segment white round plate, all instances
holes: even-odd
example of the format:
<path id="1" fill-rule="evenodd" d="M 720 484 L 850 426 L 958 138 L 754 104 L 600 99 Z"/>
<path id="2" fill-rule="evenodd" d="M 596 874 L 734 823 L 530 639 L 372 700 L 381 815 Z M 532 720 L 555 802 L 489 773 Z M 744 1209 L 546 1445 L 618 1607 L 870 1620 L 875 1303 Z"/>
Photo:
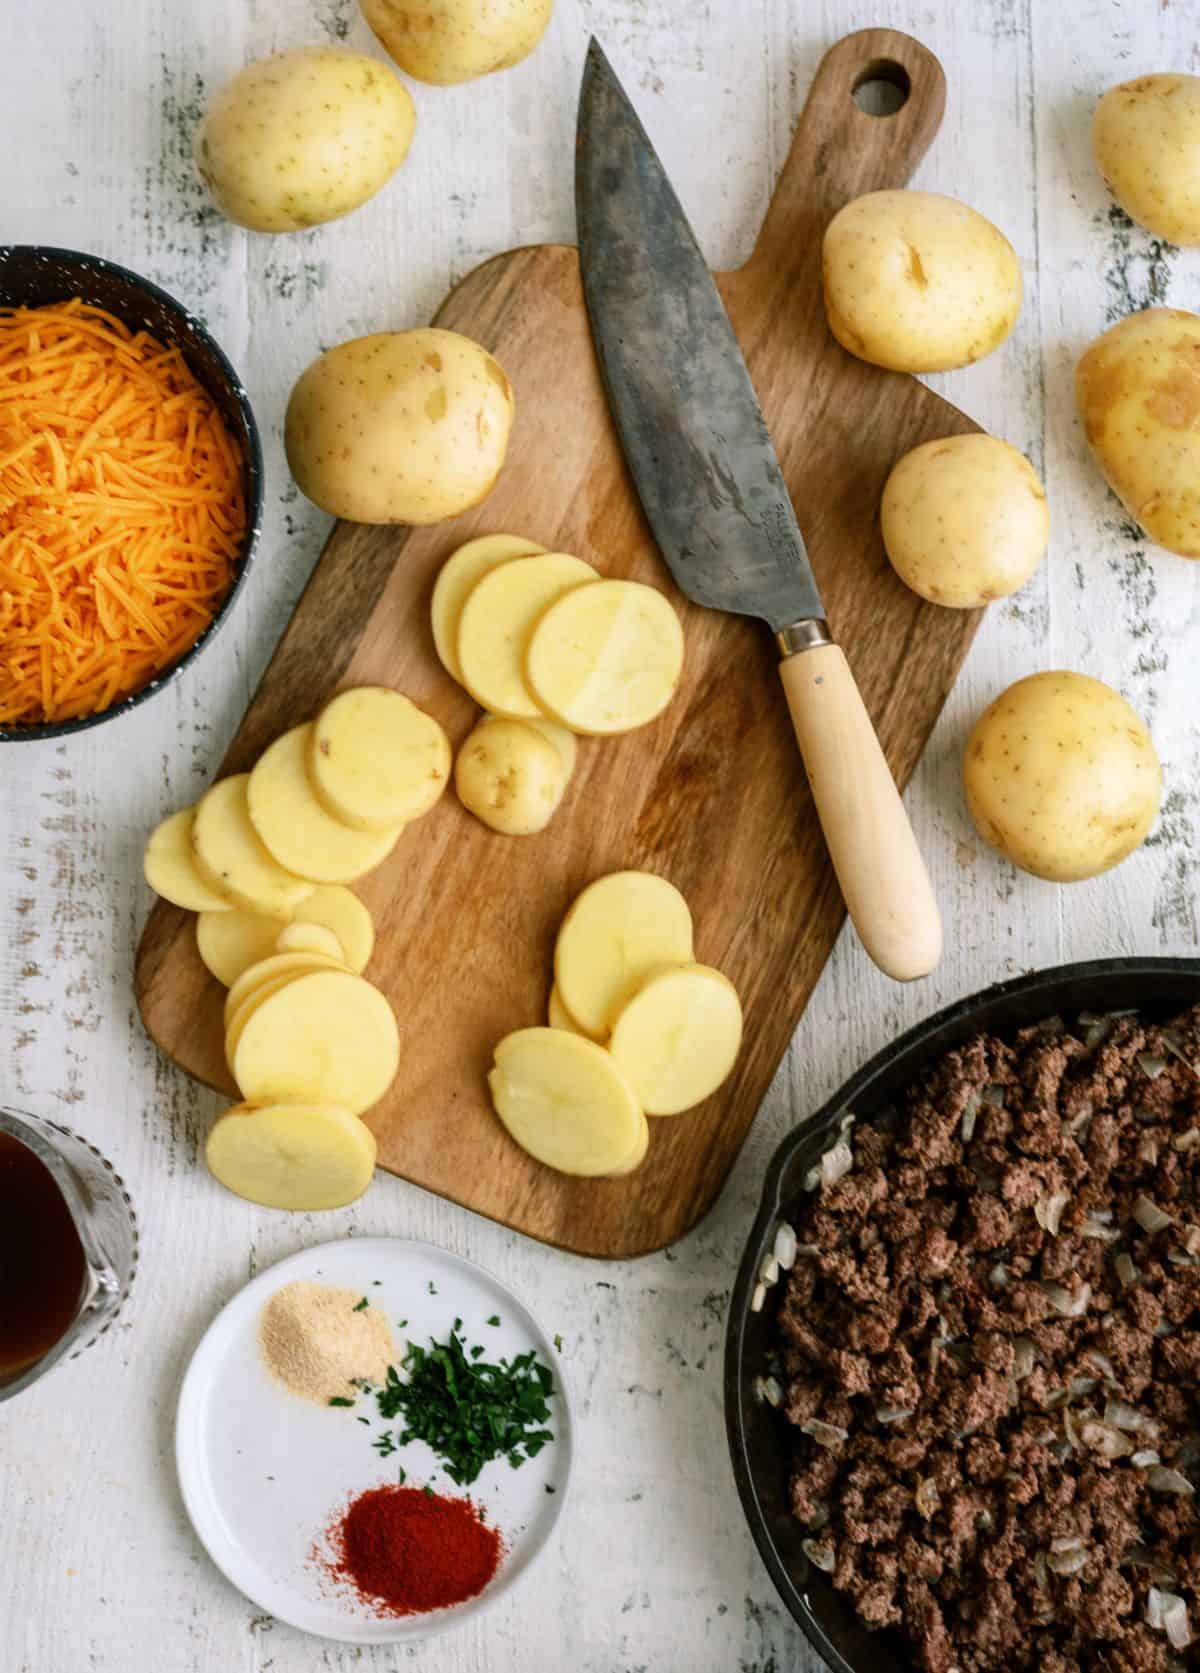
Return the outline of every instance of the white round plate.
<path id="1" fill-rule="evenodd" d="M 215 1318 L 193 1356 L 182 1385 L 176 1421 L 176 1460 L 184 1502 L 197 1533 L 216 1565 L 259 1608 L 299 1629 L 331 1639 L 359 1643 L 397 1643 L 423 1638 L 477 1616 L 524 1573 L 547 1542 L 564 1505 L 572 1457 L 572 1419 L 563 1371 L 552 1343 L 520 1302 L 497 1280 L 467 1261 L 428 1244 L 389 1238 L 355 1238 L 312 1247 L 276 1264 L 244 1287 Z M 487 1465 L 473 1484 L 459 1488 L 443 1472 L 433 1451 L 414 1441 L 384 1459 L 371 1445 L 373 1437 L 397 1426 L 379 1417 L 373 1395 L 361 1395 L 354 1408 L 324 1408 L 291 1393 L 268 1372 L 256 1337 L 261 1307 L 279 1287 L 300 1278 L 362 1291 L 393 1323 L 399 1361 L 408 1339 L 426 1347 L 431 1336 L 445 1342 L 457 1317 L 466 1346 L 481 1344 L 489 1362 L 533 1350 L 553 1371 L 555 1392 L 549 1402 L 554 1440 L 515 1471 L 503 1457 Z M 397 1482 L 401 1466 L 410 1485 L 474 1499 L 505 1539 L 506 1553 L 492 1582 L 480 1596 L 445 1610 L 405 1617 L 381 1617 L 314 1560 L 314 1546 L 350 1498 L 368 1487 Z"/>

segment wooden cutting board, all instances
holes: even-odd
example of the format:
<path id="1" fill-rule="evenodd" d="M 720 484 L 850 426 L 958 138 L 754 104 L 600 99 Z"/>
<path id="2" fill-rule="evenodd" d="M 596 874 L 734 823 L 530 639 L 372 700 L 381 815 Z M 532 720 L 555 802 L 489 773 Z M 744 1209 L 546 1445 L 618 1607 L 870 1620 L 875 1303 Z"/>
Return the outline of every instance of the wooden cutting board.
<path id="1" fill-rule="evenodd" d="M 507 464 L 491 497 L 476 511 L 430 530 L 337 525 L 219 773 L 244 771 L 282 730 L 311 718 L 335 690 L 371 682 L 397 686 L 437 717 L 457 746 L 477 719 L 475 707 L 438 664 L 428 624 L 429 595 L 440 563 L 468 537 L 508 530 L 584 556 L 606 575 L 636 577 L 668 592 L 683 616 L 687 650 L 683 687 L 657 724 L 615 740 L 581 740 L 577 772 L 550 829 L 535 838 L 502 838 L 470 818 L 451 791 L 359 888 L 379 928 L 370 975 L 395 1005 L 404 1043 L 403 1068 L 389 1095 L 370 1114 L 384 1168 L 535 1238 L 588 1255 L 628 1258 L 672 1243 L 706 1212 L 721 1187 L 833 945 L 844 914 L 796 751 L 769 634 L 759 624 L 693 608 L 675 591 L 637 507 L 599 381 L 573 248 L 547 245 L 502 255 L 475 271 L 450 295 L 435 323 L 476 337 L 502 362 L 516 390 L 517 416 Z M 946 92 L 939 62 L 911 37 L 876 29 L 846 37 L 822 60 L 761 236 L 748 265 L 718 278 L 779 452 L 835 634 L 846 650 L 899 783 L 907 782 L 975 632 L 977 617 L 924 605 L 893 576 L 881 547 L 877 507 L 890 466 L 914 444 L 977 427 L 914 379 L 865 366 L 836 346 L 824 322 L 819 261 L 823 228 L 840 205 L 866 191 L 905 184 L 937 130 Z M 692 903 L 698 958 L 727 972 L 745 1005 L 745 1044 L 734 1076 L 696 1113 L 654 1122 L 647 1163 L 623 1181 L 574 1181 L 535 1164 L 511 1142 L 490 1110 L 484 1081 L 495 1042 L 512 1029 L 545 1021 L 555 929 L 572 898 L 593 877 L 628 867 L 668 876 Z M 222 992 L 198 960 L 192 916 L 161 902 L 149 919 L 137 957 L 136 993 L 147 1030 L 165 1053 L 192 1076 L 234 1095 L 222 1053 Z M 879 79 L 910 88 L 904 107 L 886 118 L 864 114 L 852 95 L 861 82 Z"/>

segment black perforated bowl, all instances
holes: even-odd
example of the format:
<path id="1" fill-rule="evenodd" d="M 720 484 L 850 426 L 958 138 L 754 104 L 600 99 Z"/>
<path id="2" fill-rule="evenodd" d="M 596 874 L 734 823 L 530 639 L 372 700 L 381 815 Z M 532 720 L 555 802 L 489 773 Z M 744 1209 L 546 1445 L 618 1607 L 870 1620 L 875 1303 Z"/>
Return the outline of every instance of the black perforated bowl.
<path id="1" fill-rule="evenodd" d="M 0 741 L 13 742 L 64 737 L 119 718 L 160 691 L 209 646 L 232 610 L 245 581 L 262 520 L 263 468 L 259 433 L 246 393 L 234 368 L 203 324 L 165 291 L 129 270 L 96 255 L 44 246 L 0 246 L 0 307 L 41 306 L 78 297 L 112 313 L 133 329 L 144 329 L 163 342 L 178 346 L 195 376 L 212 397 L 242 455 L 247 525 L 231 588 L 211 621 L 185 654 L 140 689 L 99 713 L 59 723 L 0 726 Z"/>
<path id="2" fill-rule="evenodd" d="M 800 1548 L 806 1532 L 788 1511 L 787 1490 L 790 1459 L 786 1421 L 754 1394 L 755 1379 L 763 1374 L 774 1335 L 773 1302 L 756 1314 L 749 1307 L 763 1257 L 772 1246 L 777 1226 L 803 1197 L 803 1175 L 821 1158 L 843 1113 L 851 1111 L 866 1122 L 901 1096 L 923 1066 L 982 1030 L 1004 1033 L 1051 1016 L 1136 1008 L 1151 1020 L 1162 1021 L 1200 1001 L 1200 960 L 1144 959 L 1109 960 L 1065 966 L 997 985 L 952 1006 L 912 1030 L 874 1057 L 813 1117 L 782 1142 L 769 1167 L 758 1214 L 738 1271 L 727 1329 L 724 1390 L 727 1433 L 737 1487 L 753 1537 L 782 1599 L 815 1650 L 835 1673 L 910 1673 L 914 1663 L 895 1633 L 868 1633 L 845 1598 L 807 1561 Z"/>

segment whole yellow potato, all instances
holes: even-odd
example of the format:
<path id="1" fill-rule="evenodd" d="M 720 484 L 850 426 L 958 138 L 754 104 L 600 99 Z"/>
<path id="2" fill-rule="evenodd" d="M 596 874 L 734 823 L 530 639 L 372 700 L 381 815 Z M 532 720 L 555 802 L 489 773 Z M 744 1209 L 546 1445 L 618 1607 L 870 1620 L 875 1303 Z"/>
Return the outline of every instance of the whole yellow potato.
<path id="1" fill-rule="evenodd" d="M 969 738 L 964 755 L 963 778 L 969 812 L 981 836 L 1019 868 L 1050 881 L 1067 882 L 1093 877 L 1118 864 L 1143 842 L 1159 806 L 1163 775 L 1153 743 L 1139 716 L 1119 694 L 1094 678 L 1059 670 L 1030 676 L 1011 686 L 985 710 Z"/>
<path id="2" fill-rule="evenodd" d="M 826 312 L 832 334 L 851 354 L 881 367 L 917 373 L 952 369 L 977 361 L 997 348 L 1013 330 L 1022 300 L 1022 275 L 1014 247 L 992 223 L 965 204 L 939 194 L 887 189 L 862 196 L 845 205 L 828 225 L 823 242 L 823 269 Z"/>
<path id="3" fill-rule="evenodd" d="M 1121 320 L 1090 345 L 1077 364 L 1075 382 L 1077 407 L 1091 451 L 1110 488 L 1153 541 L 1180 555 L 1200 559 L 1200 315 L 1181 309 L 1145 309 Z"/>
<path id="4" fill-rule="evenodd" d="M 1017 591 L 1030 577 L 1044 556 L 1050 529 L 1045 491 L 1030 462 L 1011 445 L 981 432 L 922 443 L 901 458 L 888 477 L 881 503 L 882 536 L 889 559 L 902 580 L 925 600 L 953 608 L 976 608 Z"/>
<path id="5" fill-rule="evenodd" d="M 250 64 L 218 93 L 196 133 L 196 163 L 224 216 L 258 232 L 287 232 L 309 227 L 346 215 L 366 202 L 383 186 L 408 153 L 415 127 L 415 110 L 409 93 L 390 69 L 371 57 L 343 48 L 329 46 L 294 49 Z"/>
<path id="6" fill-rule="evenodd" d="M 304 371 L 292 391 L 285 419 L 285 447 L 290 468 L 303 494 L 331 515 L 363 523 L 431 524 L 460 514 L 486 498 L 504 463 L 515 407 L 511 386 L 501 367 L 478 343 L 458 333 L 431 328 L 398 333 L 379 333 L 350 340 L 325 352 Z"/>
<path id="7" fill-rule="evenodd" d="M 554 0 L 359 0 L 363 16 L 386 50 L 406 73 L 423 82 L 444 85 L 464 82 L 512 67 L 530 54 L 540 41 L 550 21 Z"/>
<path id="8" fill-rule="evenodd" d="M 524 722 L 497 717 L 482 719 L 464 742 L 455 761 L 455 787 L 463 805 L 486 825 L 505 835 L 532 835 L 546 827 L 562 799 L 568 777 L 562 756 L 551 740 Z"/>
<path id="9" fill-rule="evenodd" d="M 1108 89 L 1097 105 L 1092 122 L 1092 146 L 1096 162 L 1118 204 L 1135 221 L 1163 239 L 1179 245 L 1200 246 L 1200 76 L 1172 73 L 1147 75 Z"/>

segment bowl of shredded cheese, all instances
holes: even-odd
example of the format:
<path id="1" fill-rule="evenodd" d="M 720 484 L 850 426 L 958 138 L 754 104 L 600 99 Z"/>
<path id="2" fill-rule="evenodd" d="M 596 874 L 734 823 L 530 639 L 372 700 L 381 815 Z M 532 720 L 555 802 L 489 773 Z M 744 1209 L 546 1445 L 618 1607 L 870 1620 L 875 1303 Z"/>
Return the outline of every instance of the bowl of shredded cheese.
<path id="1" fill-rule="evenodd" d="M 58 738 L 121 715 L 159 691 L 200 653 L 229 614 L 245 579 L 262 518 L 262 460 L 257 425 L 239 376 L 203 325 L 171 296 L 147 280 L 96 255 L 38 246 L 0 246 L 0 741 Z"/>

